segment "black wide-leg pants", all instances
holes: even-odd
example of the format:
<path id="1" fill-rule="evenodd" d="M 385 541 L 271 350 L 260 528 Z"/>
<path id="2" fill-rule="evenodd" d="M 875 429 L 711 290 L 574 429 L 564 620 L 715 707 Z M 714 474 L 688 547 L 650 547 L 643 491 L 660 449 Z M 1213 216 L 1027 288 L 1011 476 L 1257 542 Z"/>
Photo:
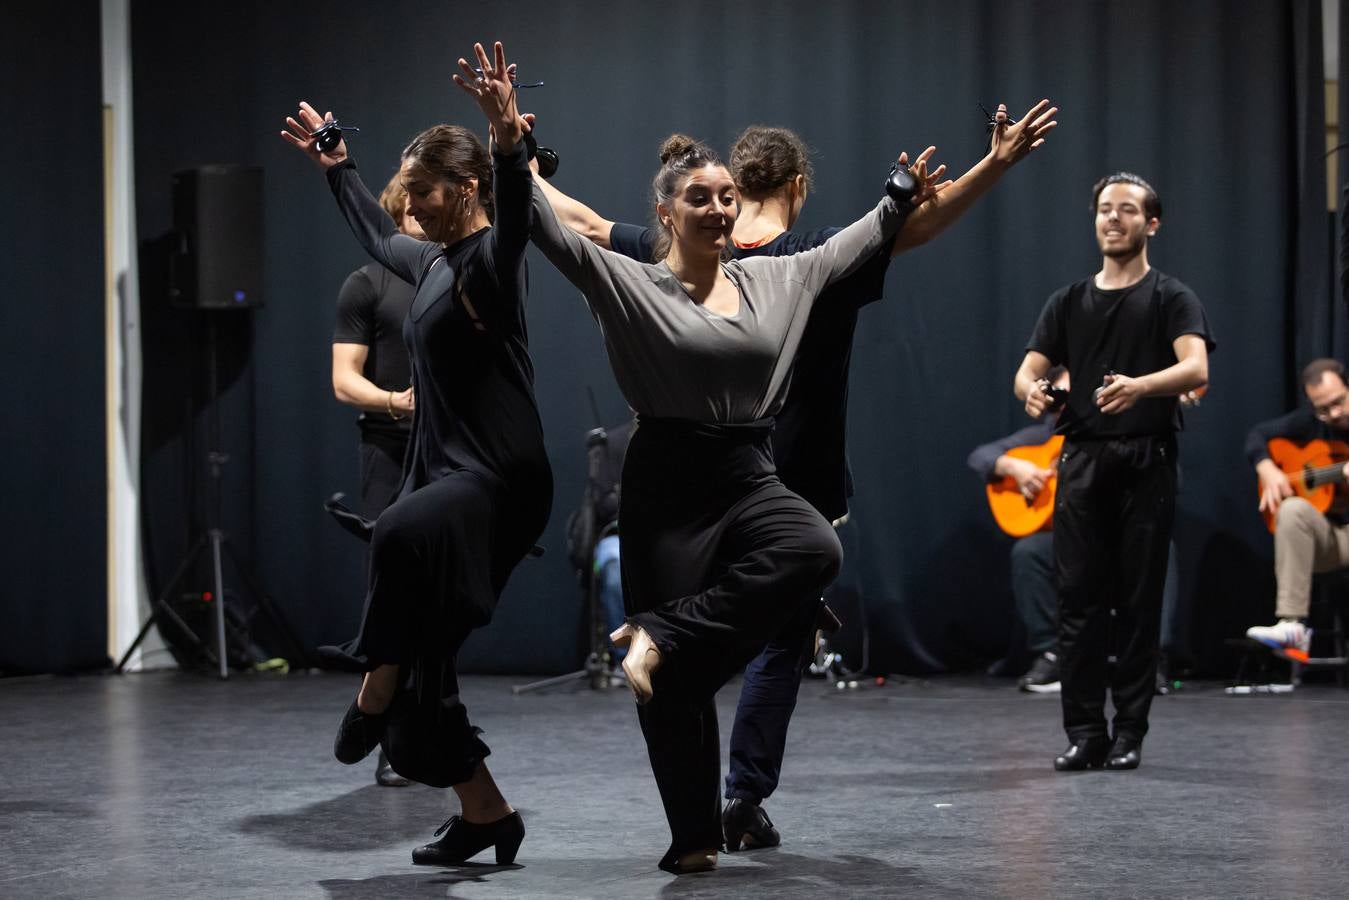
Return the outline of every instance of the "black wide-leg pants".
<path id="1" fill-rule="evenodd" d="M 400 666 L 400 691 L 391 707 L 384 749 L 396 771 L 421 783 L 443 787 L 469 780 L 479 761 L 490 752 L 471 723 L 459 695 L 455 657 L 472 630 L 490 622 L 499 588 L 493 581 L 492 541 L 503 500 L 498 486 L 482 474 L 462 469 L 402 495 L 378 517 L 372 534 L 369 588 L 359 636 L 348 652 L 367 671 L 387 663 Z"/>
<path id="2" fill-rule="evenodd" d="M 843 552 L 833 528 L 810 504 L 786 488 L 776 476 L 769 443 L 771 421 L 740 425 L 713 425 L 642 418 L 633 434 L 624 464 L 620 518 L 624 595 L 630 622 L 646 630 L 662 654 L 662 666 L 653 677 L 653 700 L 638 711 L 651 763 L 673 837 L 667 858 L 723 844 L 720 822 L 720 747 L 714 698 L 717 690 L 791 620 L 818 606 L 819 595 L 839 571 Z"/>
<path id="3" fill-rule="evenodd" d="M 1066 442 L 1059 462 L 1054 517 L 1054 553 L 1059 595 L 1058 631 L 1064 728 L 1070 740 L 1109 735 L 1104 705 L 1108 686 L 1115 705 L 1114 734 L 1141 740 L 1147 731 L 1157 666 L 1161 607 L 1174 514 L 1176 483 L 1176 445 L 1173 435 Z M 1112 606 L 1117 611 L 1113 622 L 1117 663 L 1112 676 L 1107 674 Z"/>

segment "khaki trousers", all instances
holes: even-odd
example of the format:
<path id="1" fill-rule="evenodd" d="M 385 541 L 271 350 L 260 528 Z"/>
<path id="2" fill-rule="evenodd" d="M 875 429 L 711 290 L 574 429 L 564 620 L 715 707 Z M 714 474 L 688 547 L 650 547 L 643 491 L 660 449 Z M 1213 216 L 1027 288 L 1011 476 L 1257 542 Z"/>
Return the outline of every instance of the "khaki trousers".
<path id="1" fill-rule="evenodd" d="M 1349 566 L 1349 525 L 1335 525 L 1303 498 L 1295 497 L 1283 500 L 1278 511 L 1274 539 L 1277 588 L 1276 617 L 1281 618 L 1306 618 L 1309 614 L 1312 579 L 1313 574 Z"/>

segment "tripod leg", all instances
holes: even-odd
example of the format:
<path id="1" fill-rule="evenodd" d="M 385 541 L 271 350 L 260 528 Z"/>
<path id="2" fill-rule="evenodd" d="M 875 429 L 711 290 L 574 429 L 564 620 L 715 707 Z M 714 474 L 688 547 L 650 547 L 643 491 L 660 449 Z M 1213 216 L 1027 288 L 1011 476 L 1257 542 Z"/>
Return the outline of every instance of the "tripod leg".
<path id="1" fill-rule="evenodd" d="M 242 561 L 234 550 L 227 536 L 223 536 L 221 541 L 226 551 L 251 594 L 255 597 L 259 607 L 265 612 L 294 652 L 294 661 L 307 668 L 310 664 L 309 655 L 289 622 L 275 605 L 268 594 L 261 586 L 255 575 Z"/>
<path id="2" fill-rule="evenodd" d="M 222 556 L 221 547 L 223 539 L 222 532 L 217 529 L 211 529 L 210 536 L 212 555 L 216 611 L 217 648 L 219 675 L 222 680 L 226 680 L 228 676 L 227 652 L 225 630 L 225 599 L 222 566 Z"/>
<path id="3" fill-rule="evenodd" d="M 214 655 L 177 613 L 168 602 L 196 561 L 198 556 L 206 548 L 207 534 L 202 534 L 197 540 L 191 550 L 187 553 L 165 588 L 152 604 L 151 613 L 136 637 L 120 659 L 115 669 L 116 673 L 121 674 L 135 649 L 142 643 L 152 626 L 158 624 L 159 615 L 163 614 L 173 621 L 194 648 L 200 651 L 214 664 Z"/>

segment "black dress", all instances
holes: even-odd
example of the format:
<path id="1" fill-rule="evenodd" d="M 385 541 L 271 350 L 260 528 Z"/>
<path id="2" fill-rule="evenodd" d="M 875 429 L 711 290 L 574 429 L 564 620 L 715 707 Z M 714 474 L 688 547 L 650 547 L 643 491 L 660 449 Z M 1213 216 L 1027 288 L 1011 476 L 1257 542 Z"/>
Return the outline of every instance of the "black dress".
<path id="1" fill-rule="evenodd" d="M 358 239 L 374 259 L 417 287 L 402 333 L 410 354 L 416 402 L 410 449 L 398 498 L 376 521 L 372 537 L 370 582 L 360 634 L 346 652 L 367 672 L 382 664 L 399 664 L 405 687 L 390 709 L 385 749 L 396 771 L 420 782 L 442 786 L 466 781 L 487 752 L 459 701 L 454 666 L 457 651 L 471 630 L 489 622 L 509 575 L 541 534 L 550 513 L 552 484 L 534 393 L 524 309 L 528 273 L 524 257 L 531 221 L 531 179 L 523 151 L 495 159 L 496 223 L 446 248 L 400 235 L 347 161 L 326 172 L 337 201 Z"/>

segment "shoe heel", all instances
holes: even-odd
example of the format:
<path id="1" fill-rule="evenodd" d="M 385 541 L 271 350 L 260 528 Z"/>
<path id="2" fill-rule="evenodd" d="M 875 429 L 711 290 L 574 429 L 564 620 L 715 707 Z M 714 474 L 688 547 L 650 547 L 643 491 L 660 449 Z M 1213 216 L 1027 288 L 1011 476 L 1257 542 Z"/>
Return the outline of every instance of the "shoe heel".
<path id="1" fill-rule="evenodd" d="M 495 845 L 496 861 L 498 865 L 510 865 L 514 863 L 519 847 L 523 839 L 523 834 L 519 835 L 514 835 L 509 838 L 499 842 Z"/>

